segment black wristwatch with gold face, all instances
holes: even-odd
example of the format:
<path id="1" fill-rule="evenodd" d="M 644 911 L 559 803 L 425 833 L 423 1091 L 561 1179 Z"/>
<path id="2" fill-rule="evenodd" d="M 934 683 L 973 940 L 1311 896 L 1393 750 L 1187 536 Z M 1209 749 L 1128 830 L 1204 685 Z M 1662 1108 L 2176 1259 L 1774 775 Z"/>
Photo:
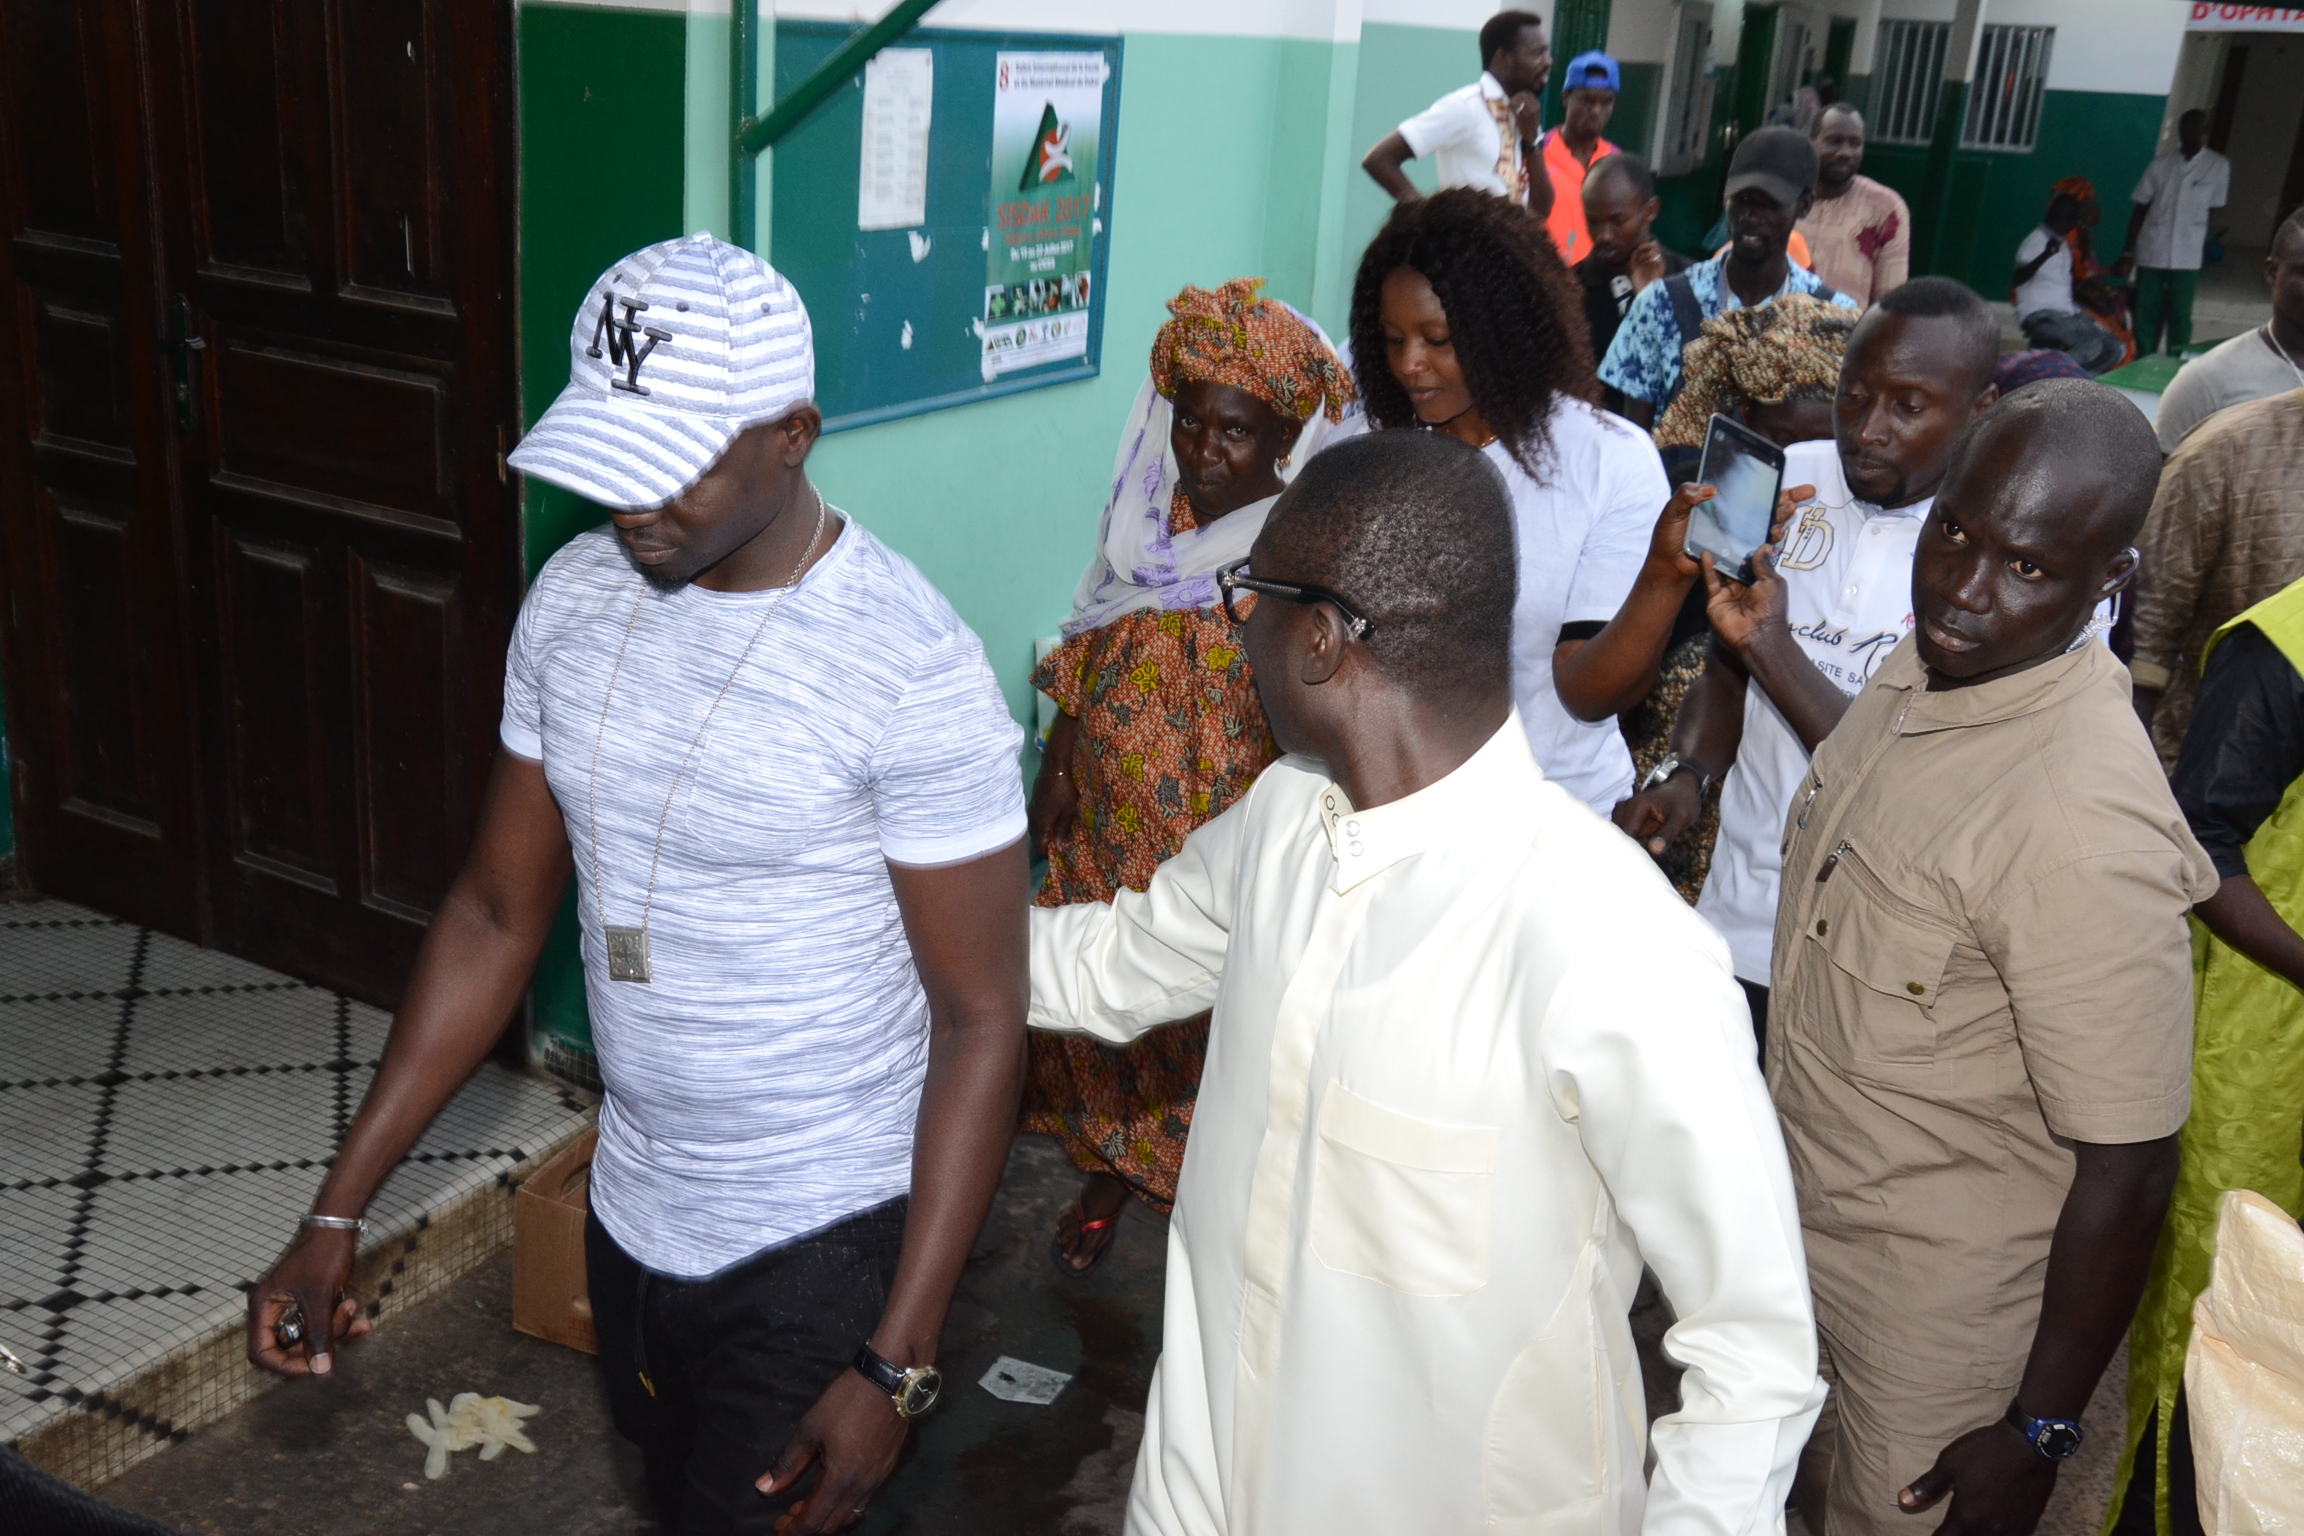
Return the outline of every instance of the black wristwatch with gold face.
<path id="1" fill-rule="evenodd" d="M 938 1401 L 942 1386 L 941 1373 L 933 1366 L 899 1367 L 878 1354 L 866 1343 L 860 1347 L 852 1362 L 854 1368 L 871 1383 L 888 1393 L 899 1415 L 906 1420 L 918 1418 L 930 1411 Z"/>

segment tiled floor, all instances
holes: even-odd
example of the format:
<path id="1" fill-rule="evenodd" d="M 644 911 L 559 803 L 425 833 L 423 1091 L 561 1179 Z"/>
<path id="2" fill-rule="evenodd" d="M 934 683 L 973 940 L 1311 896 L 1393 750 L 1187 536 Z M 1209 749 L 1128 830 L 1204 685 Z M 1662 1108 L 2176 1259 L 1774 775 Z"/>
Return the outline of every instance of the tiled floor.
<path id="1" fill-rule="evenodd" d="M 0 903 L 0 1340 L 28 1365 L 24 1376 L 0 1372 L 0 1441 L 19 1443 L 77 1412 L 95 1412 L 126 1381 L 198 1347 L 237 1322 L 245 1288 L 269 1267 L 310 1202 L 372 1074 L 390 1022 L 383 1012 L 226 956 L 54 901 Z M 466 1086 L 376 1198 L 364 1252 L 403 1242 L 447 1209 L 579 1130 L 590 1112 L 578 1095 L 490 1063 Z M 178 1438 L 187 1426 L 157 1420 L 138 1426 L 155 1441 Z"/>

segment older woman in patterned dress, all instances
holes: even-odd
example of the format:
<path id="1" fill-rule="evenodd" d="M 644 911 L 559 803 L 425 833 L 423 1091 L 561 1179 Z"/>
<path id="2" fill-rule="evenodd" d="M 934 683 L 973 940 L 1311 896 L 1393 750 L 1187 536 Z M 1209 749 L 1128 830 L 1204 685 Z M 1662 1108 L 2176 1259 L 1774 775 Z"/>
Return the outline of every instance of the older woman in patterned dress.
<path id="1" fill-rule="evenodd" d="M 1192 830 L 1229 807 L 1276 754 L 1238 639 L 1217 598 L 1215 569 L 1248 553 L 1292 464 L 1303 460 L 1355 397 L 1352 380 L 1315 324 L 1258 293 L 1262 280 L 1242 277 L 1211 291 L 1186 286 L 1152 345 L 1151 373 L 1121 440 L 1112 495 L 1062 643 L 1036 670 L 1032 684 L 1059 705 L 1032 797 L 1030 835 L 1049 860 L 1039 906 L 1110 900 L 1122 886 L 1140 890 Z M 1089 1177 L 1078 1201 L 1058 1220 L 1057 1262 L 1078 1273 L 1100 1258 L 1130 1191 L 1164 1214 L 1172 1203 L 1207 1042 L 1205 1013 L 1116 1051 L 1080 1036 L 1032 1036 L 1023 1128 L 1055 1136 Z"/>

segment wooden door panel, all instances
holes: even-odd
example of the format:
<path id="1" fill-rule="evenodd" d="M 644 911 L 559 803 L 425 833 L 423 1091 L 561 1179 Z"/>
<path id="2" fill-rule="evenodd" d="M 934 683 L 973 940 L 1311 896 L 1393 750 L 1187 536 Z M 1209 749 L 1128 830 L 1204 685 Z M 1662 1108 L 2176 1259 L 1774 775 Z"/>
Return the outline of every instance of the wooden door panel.
<path id="1" fill-rule="evenodd" d="M 265 341 L 222 332 L 215 399 L 217 465 L 240 489 L 316 493 L 380 512 L 410 515 L 429 530 L 456 537 L 448 381 L 442 368 L 390 367 Z"/>
<path id="2" fill-rule="evenodd" d="M 191 0 L 192 29 L 203 45 L 196 50 L 199 101 L 231 106 L 203 115 L 200 170 L 206 192 L 200 225 L 193 235 L 203 267 L 242 268 L 308 287 L 309 226 L 303 149 L 283 135 L 296 110 L 287 95 L 300 86 L 293 69 L 294 8 L 280 0 Z"/>
<path id="3" fill-rule="evenodd" d="M 352 662 L 359 702 L 354 755 L 358 779 L 362 898 L 368 906 L 409 923 L 424 924 L 457 868 L 456 856 L 476 808 L 469 792 L 476 775 L 463 738 L 441 729 L 442 722 L 464 720 L 464 598 L 454 578 L 408 565 L 354 557 L 350 573 L 356 617 Z"/>
<path id="4" fill-rule="evenodd" d="M 159 838 L 159 783 L 168 765 L 158 760 L 155 688 L 146 658 L 150 653 L 149 617 L 141 600 L 135 502 L 106 501 L 54 492 L 44 485 L 38 493 L 51 522 L 61 621 L 62 750 L 55 762 L 57 798 L 67 817 L 91 819 L 154 841 Z"/>
<path id="5" fill-rule="evenodd" d="M 10 157 L 19 199 L 13 231 L 32 229 L 100 241 L 116 254 L 118 231 L 112 122 L 105 76 L 104 6 L 54 0 L 15 0 L 6 7 L 3 53 L 8 61 Z"/>
<path id="6" fill-rule="evenodd" d="M 250 535 L 219 525 L 214 608 L 228 691 L 219 703 L 229 726 L 228 772 L 231 854 L 236 865 L 326 897 L 340 894 L 333 831 L 331 739 L 337 735 L 327 694 L 326 655 L 332 641 L 324 551 L 308 543 Z"/>
<path id="7" fill-rule="evenodd" d="M 127 336 L 117 300 L 103 296 L 42 294 L 33 293 L 36 362 L 39 378 L 35 441 L 72 440 L 78 444 L 114 450 L 122 459 L 133 462 L 134 439 L 127 385 Z"/>
<path id="8" fill-rule="evenodd" d="M 447 215 L 442 102 L 434 99 L 437 82 L 425 66 L 440 45 L 442 0 L 332 0 L 330 64 L 341 106 L 336 122 L 334 177 L 341 220 L 340 272 L 348 295 L 371 289 L 425 299 L 452 309 L 452 295 L 442 279 L 442 230 Z"/>

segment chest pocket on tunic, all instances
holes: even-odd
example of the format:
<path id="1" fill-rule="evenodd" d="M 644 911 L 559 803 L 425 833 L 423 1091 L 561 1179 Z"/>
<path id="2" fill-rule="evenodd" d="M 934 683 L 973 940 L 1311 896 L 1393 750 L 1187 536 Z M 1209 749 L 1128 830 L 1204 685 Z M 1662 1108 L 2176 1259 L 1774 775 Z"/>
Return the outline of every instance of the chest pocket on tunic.
<path id="1" fill-rule="evenodd" d="M 1310 1235 L 1315 1256 L 1330 1270 L 1360 1276 L 1408 1294 L 1430 1296 L 1460 1295 L 1481 1288 L 1488 1280 L 1495 1169 L 1502 1133 L 1492 1128 L 1447 1125 L 1401 1114 L 1330 1082 L 1319 1110 Z"/>
<path id="2" fill-rule="evenodd" d="M 1834 1063 L 1848 1069 L 1925 1067 L 1935 1063 L 1939 1046 L 1938 997 L 1955 941 L 1952 934 L 1921 917 L 1912 905 L 1894 893 L 1854 848 L 1842 847 L 1824 891 L 1811 907 L 1802 941 L 1822 950 L 1829 1015 L 1819 1023 Z"/>

